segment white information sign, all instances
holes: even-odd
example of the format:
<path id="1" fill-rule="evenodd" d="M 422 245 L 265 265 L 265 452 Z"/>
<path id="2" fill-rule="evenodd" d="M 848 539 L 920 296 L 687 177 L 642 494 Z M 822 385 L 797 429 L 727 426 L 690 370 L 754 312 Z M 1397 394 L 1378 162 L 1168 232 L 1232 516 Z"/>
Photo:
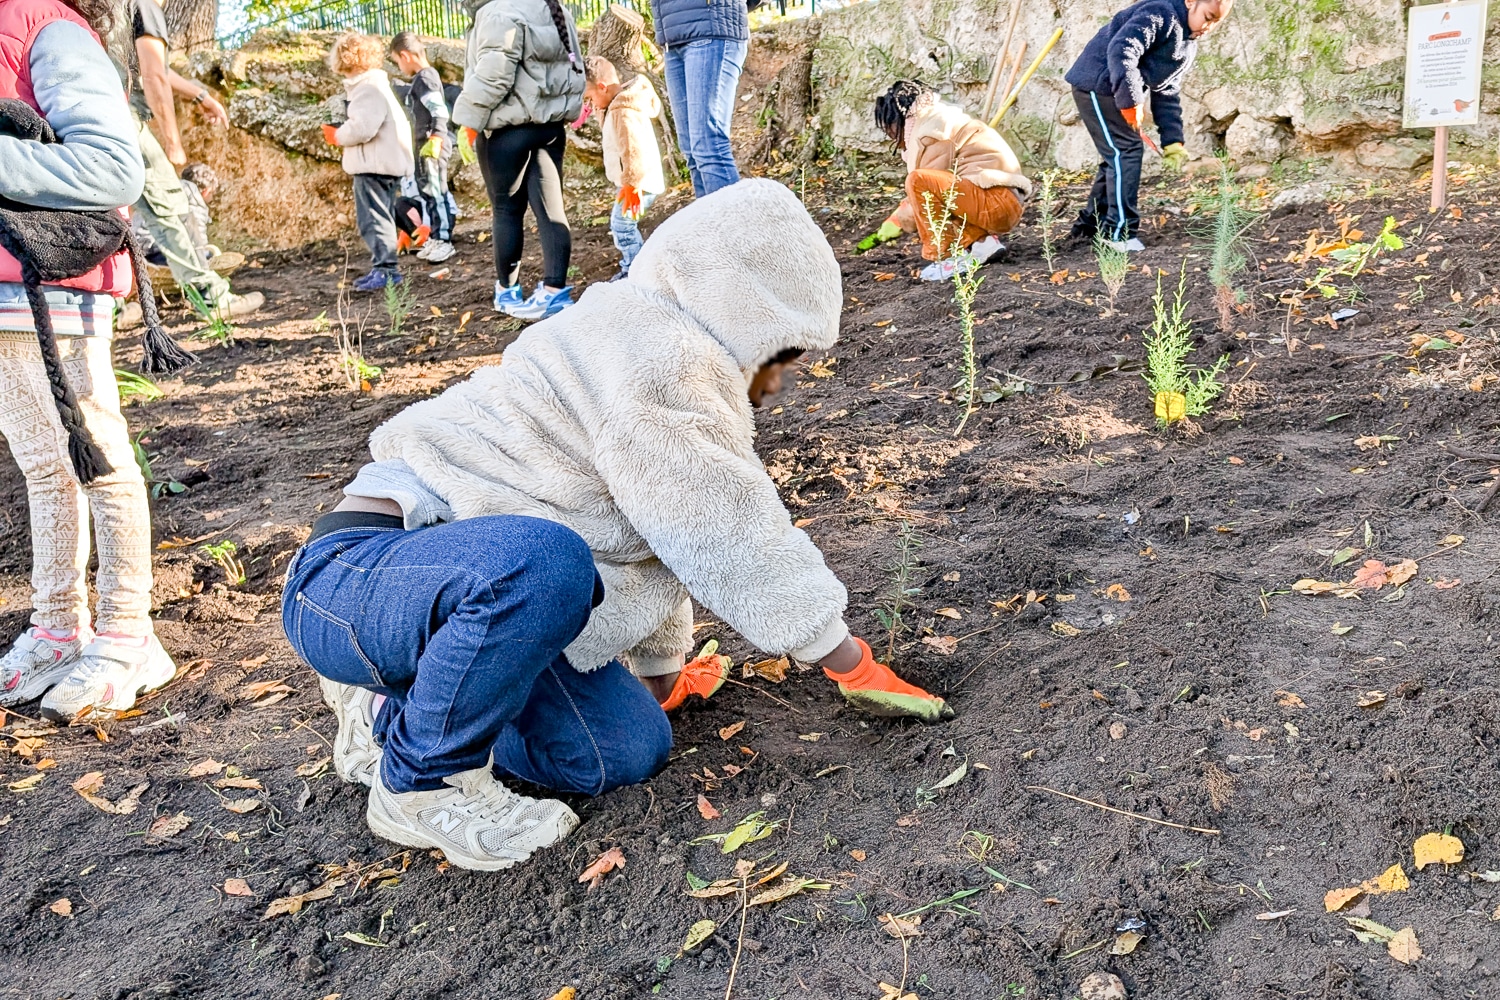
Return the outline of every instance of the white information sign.
<path id="1" fill-rule="evenodd" d="M 1479 119 L 1482 63 L 1488 0 L 1465 0 L 1461 2 L 1428 4 L 1409 8 L 1408 37 L 1405 86 L 1404 127 L 1409 128 L 1476 125 Z"/>

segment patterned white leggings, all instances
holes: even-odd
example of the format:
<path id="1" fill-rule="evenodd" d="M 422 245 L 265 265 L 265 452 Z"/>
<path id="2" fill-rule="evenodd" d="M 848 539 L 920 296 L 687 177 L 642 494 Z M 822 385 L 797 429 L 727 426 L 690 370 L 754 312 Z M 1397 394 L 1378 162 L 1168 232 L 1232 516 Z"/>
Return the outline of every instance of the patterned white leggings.
<path id="1" fill-rule="evenodd" d="M 58 633 L 89 624 L 87 572 L 90 551 L 89 516 L 92 512 L 98 554 L 96 630 L 143 637 L 153 631 L 149 617 L 152 580 L 149 511 L 145 486 L 121 412 L 113 370 L 110 339 L 98 337 L 58 337 L 65 373 L 80 402 L 88 428 L 113 470 L 81 488 L 68 459 L 66 434 L 57 413 L 34 333 L 0 331 L 0 428 L 27 482 L 32 545 L 33 625 Z"/>

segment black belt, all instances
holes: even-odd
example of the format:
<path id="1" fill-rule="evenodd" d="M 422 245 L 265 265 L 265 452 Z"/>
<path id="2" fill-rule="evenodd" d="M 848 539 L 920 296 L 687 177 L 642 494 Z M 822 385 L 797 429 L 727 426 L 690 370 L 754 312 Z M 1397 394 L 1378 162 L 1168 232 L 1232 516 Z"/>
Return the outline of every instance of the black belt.
<path id="1" fill-rule="evenodd" d="M 335 511 L 322 515 L 313 523 L 310 534 L 305 544 L 309 544 L 319 538 L 336 531 L 353 528 L 405 529 L 405 523 L 402 517 L 375 512 L 350 510 L 348 511 Z"/>

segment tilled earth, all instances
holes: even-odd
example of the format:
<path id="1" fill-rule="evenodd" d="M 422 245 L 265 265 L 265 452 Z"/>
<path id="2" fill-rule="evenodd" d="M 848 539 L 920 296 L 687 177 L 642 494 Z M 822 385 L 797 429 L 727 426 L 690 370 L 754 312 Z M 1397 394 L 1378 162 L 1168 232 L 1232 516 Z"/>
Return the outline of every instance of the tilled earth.
<path id="1" fill-rule="evenodd" d="M 1493 177 L 1466 175 L 1454 193 L 1462 212 L 1428 216 L 1421 191 L 1267 211 L 1250 232 L 1256 258 L 1243 308 L 1221 332 L 1191 219 L 1204 192 L 1158 189 L 1141 254 L 1111 311 L 1087 247 L 1044 265 L 1032 216 L 977 293 L 977 352 L 985 401 L 958 435 L 962 347 L 948 287 L 917 283 L 911 240 L 854 257 L 851 238 L 879 222 L 890 194 L 823 196 L 845 181 L 809 176 L 806 195 L 844 263 L 847 308 L 842 339 L 761 422 L 762 455 L 787 502 L 852 591 L 849 619 L 911 679 L 947 696 L 959 715 L 938 726 L 872 720 L 848 711 L 820 672 L 794 667 L 780 683 L 751 673 L 675 718 L 675 760 L 653 782 L 573 804 L 585 821 L 571 840 L 507 874 L 470 874 L 375 839 L 363 824 L 364 796 L 325 767 L 334 721 L 280 632 L 276 598 L 287 558 L 364 458 L 367 433 L 384 417 L 498 359 L 517 326 L 489 312 L 491 269 L 479 219 L 464 224 L 450 277 L 413 265 L 415 305 L 395 336 L 382 303 L 341 297 L 338 283 L 363 250 L 326 243 L 258 257 L 235 280 L 272 301 L 227 347 L 198 340 L 186 313 L 172 315 L 203 361 L 127 412 L 164 490 L 154 503 L 159 631 L 183 671 L 132 717 L 54 731 L 15 713 L 0 732 L 1 997 L 549 997 L 570 984 L 582 999 L 660 996 L 735 996 L 879 1000 L 882 981 L 928 998 L 1075 998 L 1090 972 L 1116 973 L 1134 998 L 1462 998 L 1500 993 L 1500 886 L 1477 876 L 1500 868 L 1500 692 L 1497 688 L 1494 510 L 1481 510 L 1500 469 L 1496 325 L 1500 311 L 1500 224 Z M 1228 394 L 1192 426 L 1157 430 L 1139 368 L 1157 272 L 1171 285 L 1185 259 L 1201 364 L 1229 352 Z M 1371 236 L 1393 214 L 1407 243 L 1328 298 L 1298 296 L 1321 262 L 1292 259 L 1354 227 Z M 1381 925 L 1414 930 L 1424 957 L 1406 966 L 1324 909 L 1324 895 L 1400 864 L 1411 887 L 1355 904 Z M 6 468 L 0 619 L 12 635 L 26 624 L 29 553 L 23 484 Z M 691 899 L 689 886 L 731 876 L 740 857 L 827 885 L 746 909 L 741 894 Z M 606 279 L 615 265 L 595 191 L 575 189 L 579 282 Z M 1394 567 L 1415 560 L 1410 579 L 1346 597 L 1292 592 L 1302 578 L 1347 584 L 1369 559 Z M 1464 842 L 1464 862 L 1414 869 L 1412 841 L 1445 830 Z M 106 813 L 69 785 L 99 771 L 110 803 L 145 782 L 136 812 Z M 775 831 L 729 856 L 710 840 L 758 811 Z M 366 389 L 340 365 L 341 332 L 383 371 Z M 592 888 L 577 879 L 595 855 L 618 846 L 627 864 Z M 247 579 L 235 587 L 202 547 L 233 540 Z M 760 657 L 703 612 L 701 630 L 743 663 Z M 296 913 L 263 918 L 271 900 L 327 886 Z M 706 943 L 681 953 L 690 926 L 715 921 Z M 902 914 L 920 936 L 892 937 L 882 915 Z M 1110 954 L 1128 928 L 1145 937 L 1130 954 Z M 1205 832 L 1104 811 L 1059 793 Z M 118 346 L 122 367 L 139 357 L 129 335 Z M 705 821 L 700 793 L 723 815 Z"/>

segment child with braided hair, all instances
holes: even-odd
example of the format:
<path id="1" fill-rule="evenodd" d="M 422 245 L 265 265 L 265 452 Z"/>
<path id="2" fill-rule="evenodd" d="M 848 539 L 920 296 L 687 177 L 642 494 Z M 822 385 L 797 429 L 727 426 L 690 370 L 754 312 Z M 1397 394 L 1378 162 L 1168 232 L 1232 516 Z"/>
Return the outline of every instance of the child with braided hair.
<path id="1" fill-rule="evenodd" d="M 459 128 L 459 151 L 465 158 L 477 156 L 491 202 L 496 282 L 493 308 L 514 317 L 535 320 L 551 316 L 572 304 L 568 275 L 571 252 L 571 234 L 563 201 L 562 170 L 566 124 L 580 117 L 585 81 L 581 50 L 572 18 L 559 0 L 465 0 L 474 21 L 466 42 L 466 68 L 463 89 L 453 108 L 452 123 Z M 545 271 L 533 294 L 525 296 L 518 277 L 523 243 L 523 222 L 528 202 L 535 217 Z"/>

